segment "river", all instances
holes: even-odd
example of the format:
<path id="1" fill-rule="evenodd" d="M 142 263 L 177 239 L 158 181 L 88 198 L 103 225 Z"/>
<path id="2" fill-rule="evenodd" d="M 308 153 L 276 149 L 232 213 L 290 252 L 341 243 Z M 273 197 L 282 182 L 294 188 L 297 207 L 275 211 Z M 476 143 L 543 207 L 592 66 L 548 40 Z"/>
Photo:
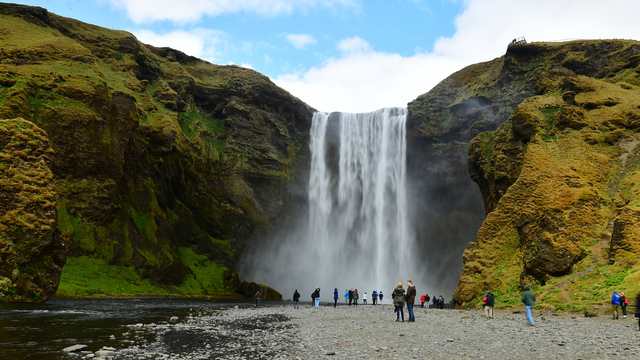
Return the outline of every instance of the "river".
<path id="1" fill-rule="evenodd" d="M 239 301 L 179 298 L 146 298 L 142 299 L 93 300 L 68 299 L 53 299 L 43 304 L 0 304 L 0 359 L 9 360 L 35 359 L 42 360 L 57 360 L 70 358 L 62 350 L 67 347 L 78 344 L 88 345 L 88 350 L 94 352 L 105 346 L 113 347 L 119 349 L 140 345 L 156 339 L 143 339 L 128 337 L 131 325 L 142 324 L 158 324 L 167 323 L 171 317 L 176 316 L 180 320 L 195 312 L 200 312 L 208 309 L 215 310 L 237 305 L 251 305 L 249 301 Z"/>

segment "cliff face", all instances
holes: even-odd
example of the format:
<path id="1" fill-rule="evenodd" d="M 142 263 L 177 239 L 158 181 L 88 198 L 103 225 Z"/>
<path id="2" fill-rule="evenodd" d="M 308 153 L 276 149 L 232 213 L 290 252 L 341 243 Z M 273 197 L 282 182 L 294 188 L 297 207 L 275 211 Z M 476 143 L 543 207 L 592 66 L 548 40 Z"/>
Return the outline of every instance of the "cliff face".
<path id="1" fill-rule="evenodd" d="M 469 243 L 463 257 L 464 265 L 454 297 L 461 303 L 477 303 L 483 292 L 490 290 L 500 294 L 503 305 L 518 305 L 521 288 L 527 284 L 533 285 L 543 303 L 558 307 L 585 306 L 603 302 L 614 290 L 625 289 L 634 295 L 640 288 L 635 280 L 640 274 L 640 267 L 637 262 L 638 250 L 638 161 L 640 114 L 640 43 L 632 41 L 578 41 L 558 44 L 511 45 L 501 61 L 506 65 L 515 57 L 536 65 L 521 76 L 512 77 L 512 83 L 524 83 L 527 90 L 508 113 L 508 119 L 494 131 L 480 133 L 469 143 L 468 171 L 481 190 L 487 215 L 477 235 L 477 241 Z"/>
<path id="2" fill-rule="evenodd" d="M 1 296 L 10 300 L 27 300 L 40 301 L 55 293 L 59 283 L 61 270 L 66 260 L 65 246 L 57 229 L 56 204 L 56 193 L 53 175 L 46 162 L 53 154 L 46 135 L 43 130 L 31 123 L 22 119 L 0 120 L 0 215 L 0 288 Z"/>
<path id="3" fill-rule="evenodd" d="M 46 161 L 56 187 L 57 226 L 69 257 L 60 288 L 63 294 L 71 295 L 127 293 L 120 285 L 109 286 L 103 277 L 119 277 L 125 283 L 151 287 L 153 293 L 230 294 L 243 288 L 233 270 L 238 256 L 247 242 L 265 232 L 299 201 L 297 190 L 303 188 L 308 164 L 308 136 L 312 109 L 254 71 L 234 66 L 217 66 L 170 49 L 147 46 L 139 42 L 129 33 L 101 28 L 51 14 L 40 8 L 0 4 L 0 119 L 24 118 L 46 133 L 53 152 Z"/>

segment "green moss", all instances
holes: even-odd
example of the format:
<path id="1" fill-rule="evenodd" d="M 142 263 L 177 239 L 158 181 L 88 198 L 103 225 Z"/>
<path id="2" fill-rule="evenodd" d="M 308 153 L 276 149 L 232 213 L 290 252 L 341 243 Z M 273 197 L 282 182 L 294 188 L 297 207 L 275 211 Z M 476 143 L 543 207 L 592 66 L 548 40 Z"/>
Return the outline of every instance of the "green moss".
<path id="1" fill-rule="evenodd" d="M 209 260 L 206 256 L 197 254 L 190 248 L 182 246 L 179 250 L 184 264 L 191 269 L 192 273 L 187 278 L 182 285 L 178 287 L 181 291 L 194 294 L 205 293 L 215 290 L 224 289 L 224 284 L 223 275 L 228 269 Z"/>
<path id="2" fill-rule="evenodd" d="M 132 267 L 125 267 L 108 265 L 101 260 L 84 256 L 80 257 L 71 257 L 67 259 L 67 263 L 64 267 L 57 293 L 58 296 L 107 296 L 130 295 L 166 295 L 170 293 L 165 290 L 152 285 L 147 279 L 143 279 L 136 273 Z"/>
<path id="3" fill-rule="evenodd" d="M 92 254 L 96 249 L 96 242 L 94 234 L 95 225 L 84 221 L 78 217 L 69 214 L 63 200 L 59 198 L 57 202 L 58 222 L 58 228 L 66 239 L 73 239 L 73 242 L 82 249 Z"/>

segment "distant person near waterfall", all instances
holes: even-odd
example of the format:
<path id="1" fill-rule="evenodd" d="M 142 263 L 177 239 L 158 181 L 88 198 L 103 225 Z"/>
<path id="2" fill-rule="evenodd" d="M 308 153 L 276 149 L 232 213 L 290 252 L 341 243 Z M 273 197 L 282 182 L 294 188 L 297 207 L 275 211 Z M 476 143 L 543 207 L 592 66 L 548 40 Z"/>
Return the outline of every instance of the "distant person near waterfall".
<path id="1" fill-rule="evenodd" d="M 378 294 L 376 290 L 375 289 L 372 293 L 372 305 L 376 305 L 377 299 L 378 298 Z"/>
<path id="2" fill-rule="evenodd" d="M 344 294 L 345 300 L 345 305 L 349 304 L 348 303 L 349 297 L 349 290 L 345 290 L 345 296 Z"/>
<path id="3" fill-rule="evenodd" d="M 254 299 L 256 303 L 256 307 L 260 305 L 261 297 L 261 292 L 259 291 L 254 295 Z"/>
<path id="4" fill-rule="evenodd" d="M 336 287 L 334 290 L 334 309 L 337 305 L 337 302 L 339 297 L 338 293 L 338 289 Z"/>
<path id="5" fill-rule="evenodd" d="M 407 292 L 406 290 L 405 300 L 407 305 L 409 316 L 409 322 L 415 322 L 415 317 L 413 309 L 413 306 L 415 301 L 416 293 L 416 289 L 411 280 L 407 280 Z"/>
<path id="6" fill-rule="evenodd" d="M 403 287 L 403 283 L 399 281 L 398 285 L 392 293 L 392 297 L 396 315 L 397 315 L 396 322 L 398 322 L 400 318 L 400 314 L 402 317 L 402 322 L 404 322 L 404 312 L 403 308 L 405 303 L 405 291 Z"/>
<path id="7" fill-rule="evenodd" d="M 363 304 L 366 305 L 367 305 L 367 293 L 365 292 L 363 296 Z"/>
<path id="8" fill-rule="evenodd" d="M 349 290 L 349 304 L 347 305 L 351 306 L 353 301 L 353 288 Z"/>
<path id="9" fill-rule="evenodd" d="M 356 288 L 353 293 L 353 296 L 354 306 L 357 306 L 358 305 L 359 295 L 358 291 Z"/>
<path id="10" fill-rule="evenodd" d="M 294 307 L 294 309 L 299 309 L 299 302 L 300 294 L 297 289 L 296 289 L 293 295 Z"/>
<path id="11" fill-rule="evenodd" d="M 317 287 L 311 296 L 312 298 L 312 303 L 316 306 L 314 307 L 319 307 L 320 299 L 320 289 L 321 288 Z"/>
<path id="12" fill-rule="evenodd" d="M 383 294 L 381 290 L 379 293 L 379 296 L 380 304 L 382 304 L 383 298 Z"/>

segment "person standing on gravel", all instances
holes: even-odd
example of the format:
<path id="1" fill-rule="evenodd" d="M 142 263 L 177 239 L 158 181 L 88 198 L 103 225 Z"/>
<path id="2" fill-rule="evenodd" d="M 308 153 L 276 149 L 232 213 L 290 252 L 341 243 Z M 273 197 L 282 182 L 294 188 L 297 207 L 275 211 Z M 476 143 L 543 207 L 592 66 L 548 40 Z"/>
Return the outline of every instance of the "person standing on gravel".
<path id="1" fill-rule="evenodd" d="M 619 315 L 619 309 L 618 311 L 620 304 L 620 295 L 616 292 L 618 291 L 614 291 L 612 297 L 611 304 L 612 302 L 613 312 L 613 319 L 618 319 Z"/>
<path id="2" fill-rule="evenodd" d="M 627 310 L 628 300 L 625 296 L 623 292 L 620 292 L 620 306 L 622 310 L 623 318 L 626 318 L 627 316 Z"/>
<path id="3" fill-rule="evenodd" d="M 345 300 L 345 305 L 347 305 L 349 298 L 349 290 L 347 290 L 349 289 L 345 290 L 345 296 L 344 294 Z"/>
<path id="4" fill-rule="evenodd" d="M 636 299 L 635 310 L 635 317 L 639 318 L 638 319 L 639 330 L 640 332 L 640 291 L 637 295 Z"/>
<path id="5" fill-rule="evenodd" d="M 367 293 L 365 292 L 363 296 L 363 305 L 367 305 Z"/>
<path id="6" fill-rule="evenodd" d="M 338 293 L 338 289 L 336 287 L 334 290 L 334 309 L 337 305 L 337 302 L 339 297 Z"/>
<path id="7" fill-rule="evenodd" d="M 294 309 L 299 309 L 299 302 L 300 294 L 297 289 L 296 289 L 293 295 L 294 307 Z"/>
<path id="8" fill-rule="evenodd" d="M 383 296 L 382 290 L 381 292 L 380 290 L 379 295 L 380 304 L 382 304 Z"/>
<path id="9" fill-rule="evenodd" d="M 314 303 L 315 307 L 319 307 L 320 297 L 320 289 L 321 288 L 317 287 L 311 296 Z"/>
<path id="10" fill-rule="evenodd" d="M 376 305 L 378 294 L 376 290 L 375 289 L 372 293 L 372 305 Z"/>
<path id="11" fill-rule="evenodd" d="M 524 286 L 524 291 L 521 297 L 521 301 L 525 304 L 525 312 L 528 320 L 531 326 L 534 326 L 534 322 L 531 313 L 534 307 L 536 299 L 535 295 L 531 290 L 529 285 Z"/>
<path id="12" fill-rule="evenodd" d="M 409 322 L 415 322 L 415 316 L 413 310 L 413 306 L 415 301 L 416 293 L 416 289 L 413 285 L 411 280 L 407 280 L 407 284 L 408 286 L 406 294 L 405 299 L 407 305 L 409 316 Z"/>
<path id="13" fill-rule="evenodd" d="M 403 287 L 403 283 L 399 282 L 397 287 L 395 289 L 392 294 L 393 303 L 395 307 L 395 311 L 397 316 L 396 322 L 398 322 L 401 314 L 402 318 L 402 322 L 404 322 L 404 313 L 403 309 L 405 302 L 405 291 Z"/>
<path id="14" fill-rule="evenodd" d="M 358 304 L 359 294 L 357 289 L 355 289 L 353 293 L 353 296 L 354 306 L 357 306 Z"/>
<path id="15" fill-rule="evenodd" d="M 259 291 L 258 290 L 254 296 L 254 299 L 256 303 L 256 307 L 258 307 L 260 305 L 261 297 L 261 292 Z"/>
<path id="16" fill-rule="evenodd" d="M 494 297 L 493 293 L 489 292 L 487 292 L 484 297 L 483 301 L 484 305 L 485 317 L 489 319 L 493 319 L 493 310 L 495 297 Z"/>

